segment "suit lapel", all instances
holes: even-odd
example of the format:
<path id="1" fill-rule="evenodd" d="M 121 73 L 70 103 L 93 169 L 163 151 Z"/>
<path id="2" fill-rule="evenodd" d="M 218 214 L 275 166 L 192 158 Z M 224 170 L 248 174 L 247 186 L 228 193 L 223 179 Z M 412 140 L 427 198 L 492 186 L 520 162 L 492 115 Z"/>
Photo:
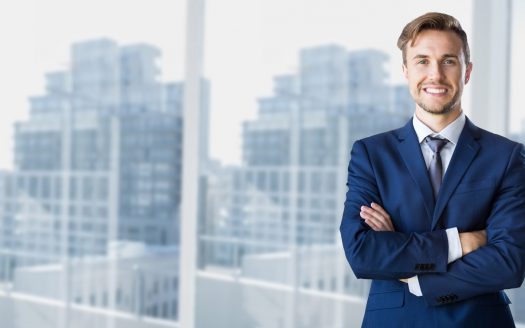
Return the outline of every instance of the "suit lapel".
<path id="1" fill-rule="evenodd" d="M 480 147 L 476 139 L 479 139 L 478 128 L 471 123 L 467 118 L 464 127 L 457 144 L 440 188 L 433 215 L 431 231 L 435 229 L 439 221 L 439 219 L 451 196 L 478 152 Z"/>
<path id="2" fill-rule="evenodd" d="M 419 142 L 416 134 L 413 128 L 412 121 L 411 119 L 405 126 L 397 131 L 397 136 L 399 141 L 398 145 L 398 149 L 409 172 L 415 183 L 418 187 L 423 198 L 426 210 L 428 214 L 428 218 L 433 218 L 432 214 L 434 211 L 434 198 L 431 183 L 429 178 Z"/>

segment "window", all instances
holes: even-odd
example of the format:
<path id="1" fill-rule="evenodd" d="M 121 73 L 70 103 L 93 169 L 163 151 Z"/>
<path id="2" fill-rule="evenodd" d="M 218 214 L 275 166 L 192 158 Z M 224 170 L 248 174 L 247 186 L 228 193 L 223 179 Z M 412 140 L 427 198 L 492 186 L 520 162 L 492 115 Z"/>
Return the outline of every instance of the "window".
<path id="1" fill-rule="evenodd" d="M 144 296 L 146 283 L 161 272 L 169 272 L 169 278 L 178 277 L 178 228 L 181 186 L 182 115 L 181 108 L 184 84 L 186 0 L 132 1 L 84 1 L 50 0 L 43 3 L 23 0 L 0 12 L 0 30 L 10 50 L 1 62 L 0 88 L 6 92 L 1 105 L 12 110 L 2 112 L 0 124 L 0 250 L 3 254 L 0 263 L 0 301 L 5 301 L 22 310 L 17 317 L 0 317 L 4 327 L 30 328 L 36 325 L 42 328 L 67 327 L 86 324 L 100 319 L 108 325 L 158 327 L 152 319 L 168 319 L 165 307 L 152 310 L 145 321 L 145 309 L 165 301 L 158 292 L 147 305 Z M 155 200 L 142 207 L 137 200 L 141 199 L 144 186 L 155 186 Z M 176 308 L 167 325 L 178 326 Z M 29 295 L 31 300 L 13 295 Z M 83 306 L 69 306 L 80 302 Z M 5 291 L 14 291 L 7 297 Z"/>

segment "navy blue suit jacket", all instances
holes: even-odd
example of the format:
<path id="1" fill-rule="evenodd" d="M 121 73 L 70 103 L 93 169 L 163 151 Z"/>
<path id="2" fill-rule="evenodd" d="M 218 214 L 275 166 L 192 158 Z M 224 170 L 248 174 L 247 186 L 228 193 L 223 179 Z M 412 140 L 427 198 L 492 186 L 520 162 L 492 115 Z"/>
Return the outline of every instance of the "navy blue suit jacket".
<path id="1" fill-rule="evenodd" d="M 525 152 L 522 145 L 476 127 L 467 119 L 442 183 L 437 199 L 434 200 L 431 184 L 418 140 L 411 120 L 402 128 L 363 139 L 354 143 L 348 170 L 348 188 L 340 230 L 346 256 L 357 278 L 373 279 L 362 326 L 378 327 L 514 327 L 504 289 L 519 287 L 523 282 L 525 270 Z M 448 242 L 445 230 L 456 226 L 460 232 L 487 229 L 487 245 L 447 265 Z M 379 203 L 390 214 L 396 232 L 375 232 L 360 217 L 360 206 Z M 416 297 L 408 291 L 408 285 L 397 280 L 418 275 L 423 297 Z"/>

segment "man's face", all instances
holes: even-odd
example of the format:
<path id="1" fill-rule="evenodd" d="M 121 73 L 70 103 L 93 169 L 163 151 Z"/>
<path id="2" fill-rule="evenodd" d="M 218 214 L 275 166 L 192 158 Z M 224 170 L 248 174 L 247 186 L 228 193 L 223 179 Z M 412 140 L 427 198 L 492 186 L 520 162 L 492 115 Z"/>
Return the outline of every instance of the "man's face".
<path id="1" fill-rule="evenodd" d="M 403 66 L 403 71 L 409 85 L 410 92 L 417 105 L 416 111 L 422 110 L 432 114 L 446 114 L 461 108 L 461 97 L 464 85 L 469 81 L 472 64 L 465 65 L 462 40 L 454 32 L 434 30 L 424 30 L 417 35 L 413 45 L 409 42 L 406 47 L 406 62 Z"/>

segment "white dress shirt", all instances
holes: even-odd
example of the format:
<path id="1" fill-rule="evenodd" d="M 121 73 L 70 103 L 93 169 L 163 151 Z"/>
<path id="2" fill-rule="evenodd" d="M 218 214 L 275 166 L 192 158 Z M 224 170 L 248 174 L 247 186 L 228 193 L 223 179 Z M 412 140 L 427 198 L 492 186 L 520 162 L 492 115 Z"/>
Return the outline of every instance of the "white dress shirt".
<path id="1" fill-rule="evenodd" d="M 433 156 L 433 152 L 427 143 L 425 142 L 425 138 L 429 135 L 433 137 L 445 138 L 449 141 L 442 149 L 440 153 L 442 162 L 443 172 L 443 177 L 445 174 L 460 136 L 465 124 L 466 119 L 465 115 L 462 111 L 460 116 L 438 133 L 434 132 L 414 115 L 413 120 L 413 126 L 417 135 L 421 148 L 422 153 L 428 170 L 431 161 Z M 458 231 L 455 227 L 446 229 L 448 244 L 448 264 L 462 257 L 462 250 Z M 410 292 L 417 296 L 422 296 L 422 292 L 419 283 L 417 275 L 408 279 L 408 284 Z"/>

